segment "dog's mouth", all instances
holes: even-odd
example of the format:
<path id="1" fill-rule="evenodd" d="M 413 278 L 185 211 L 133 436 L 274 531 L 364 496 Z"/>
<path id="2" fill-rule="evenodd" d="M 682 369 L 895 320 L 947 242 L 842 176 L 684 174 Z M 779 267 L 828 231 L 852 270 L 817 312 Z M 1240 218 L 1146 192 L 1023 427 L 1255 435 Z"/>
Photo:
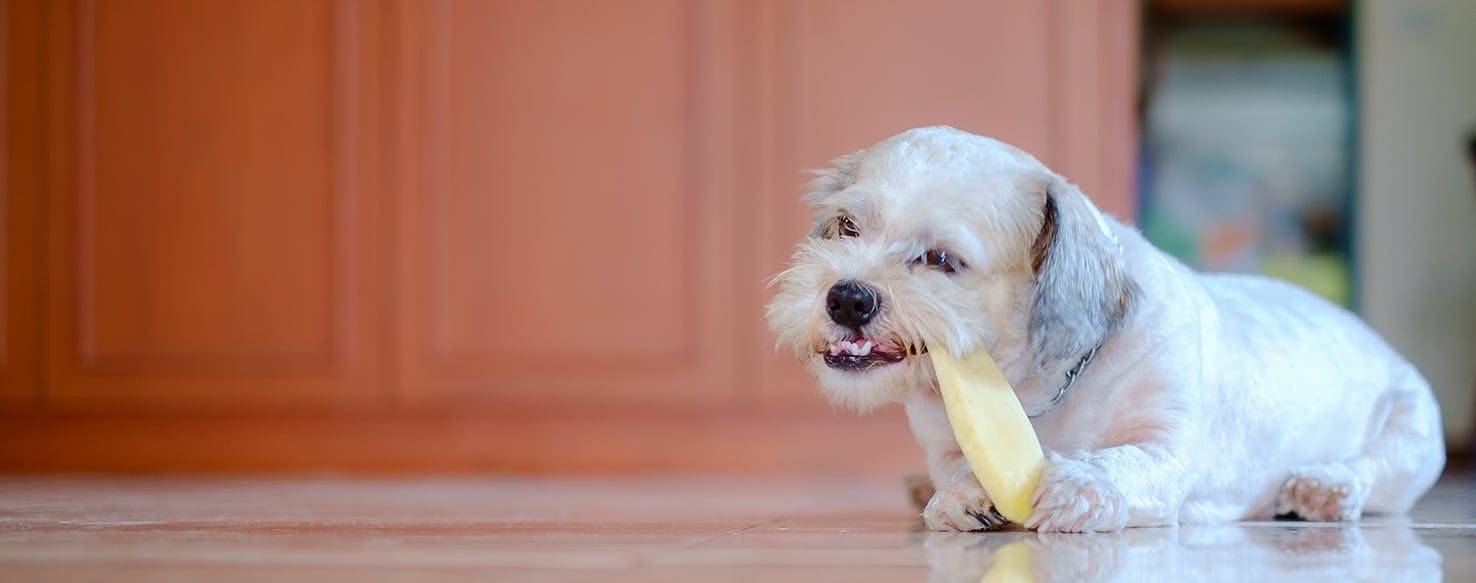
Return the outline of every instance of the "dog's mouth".
<path id="1" fill-rule="evenodd" d="M 926 345 L 914 345 L 867 338 L 858 336 L 854 338 L 833 341 L 823 355 L 826 365 L 833 369 L 856 372 L 864 371 L 901 362 L 908 357 L 926 353 Z"/>

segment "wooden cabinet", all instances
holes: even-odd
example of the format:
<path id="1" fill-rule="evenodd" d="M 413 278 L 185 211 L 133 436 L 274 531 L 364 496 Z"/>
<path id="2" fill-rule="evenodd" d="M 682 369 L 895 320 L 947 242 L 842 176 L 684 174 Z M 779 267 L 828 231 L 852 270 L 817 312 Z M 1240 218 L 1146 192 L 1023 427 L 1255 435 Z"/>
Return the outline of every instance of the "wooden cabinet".
<path id="1" fill-rule="evenodd" d="M 1121 215 L 1130 210 L 1136 10 L 1134 3 L 793 0 L 297 0 L 0 0 L 5 26 L 5 162 L 0 364 L 0 469 L 279 469 L 283 468 L 678 469 L 878 468 L 913 462 L 911 441 L 896 412 L 865 420 L 832 414 L 799 368 L 775 352 L 762 322 L 763 282 L 781 266 L 808 219 L 798 202 L 807 169 L 908 127 L 944 123 L 1006 139 L 1034 151 Z"/>

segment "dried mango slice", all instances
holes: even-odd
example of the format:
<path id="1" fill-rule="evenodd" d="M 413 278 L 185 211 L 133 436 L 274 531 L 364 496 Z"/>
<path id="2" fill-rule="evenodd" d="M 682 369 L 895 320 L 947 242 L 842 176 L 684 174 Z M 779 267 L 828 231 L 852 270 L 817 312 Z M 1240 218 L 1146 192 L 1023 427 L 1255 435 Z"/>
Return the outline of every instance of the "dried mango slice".
<path id="1" fill-rule="evenodd" d="M 938 347 L 930 351 L 949 421 L 962 452 L 999 513 L 1012 522 L 1022 524 L 1034 513 L 1031 500 L 1044 468 L 1044 456 L 1037 437 L 1016 395 L 993 359 L 985 350 L 979 349 L 957 360 L 944 348 Z"/>

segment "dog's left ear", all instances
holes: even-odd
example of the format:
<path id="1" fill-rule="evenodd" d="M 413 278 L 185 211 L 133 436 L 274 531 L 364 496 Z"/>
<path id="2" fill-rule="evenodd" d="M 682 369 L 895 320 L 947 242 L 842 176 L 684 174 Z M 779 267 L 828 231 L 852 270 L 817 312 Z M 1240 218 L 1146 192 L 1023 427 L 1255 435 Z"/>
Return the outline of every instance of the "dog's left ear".
<path id="1" fill-rule="evenodd" d="M 1128 274 L 1126 262 L 1117 240 L 1086 196 L 1061 177 L 1053 175 L 1045 183 L 1042 227 L 1031 249 L 1031 260 L 1035 278 L 1028 328 L 1037 363 L 1049 371 L 1060 361 L 1075 363 L 1102 342 L 1128 315 L 1136 300 L 1138 287 Z"/>

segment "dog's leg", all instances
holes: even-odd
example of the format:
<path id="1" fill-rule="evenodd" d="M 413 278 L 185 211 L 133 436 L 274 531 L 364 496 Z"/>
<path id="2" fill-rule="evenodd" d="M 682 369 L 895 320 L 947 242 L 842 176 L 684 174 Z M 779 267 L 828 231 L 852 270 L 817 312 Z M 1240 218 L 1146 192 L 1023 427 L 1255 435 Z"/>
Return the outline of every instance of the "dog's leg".
<path id="1" fill-rule="evenodd" d="M 1182 498 L 1182 466 L 1166 448 L 1156 444 L 1120 446 L 1067 457 L 1054 453 L 1048 453 L 1046 467 L 1035 495 L 1035 512 L 1024 526 L 1042 531 L 1080 532 L 1089 531 L 1115 531 L 1130 526 L 1155 526 L 1176 524 L 1177 509 Z"/>
<path id="2" fill-rule="evenodd" d="M 952 433 L 941 398 L 935 394 L 919 391 L 909 397 L 906 407 L 910 425 L 916 438 L 926 453 L 928 473 L 935 490 L 921 513 L 928 529 L 969 531 L 991 529 L 1008 523 L 997 512 L 963 456 Z"/>
<path id="3" fill-rule="evenodd" d="M 1445 466 L 1446 456 L 1442 421 L 1438 405 L 1426 380 L 1411 368 L 1402 381 L 1406 386 L 1391 396 L 1388 415 L 1377 432 L 1366 444 L 1354 467 L 1369 477 L 1371 485 L 1365 511 L 1377 513 L 1404 513 L 1435 483 Z"/>
<path id="4" fill-rule="evenodd" d="M 1359 456 L 1337 463 L 1296 467 L 1280 490 L 1276 510 L 1278 514 L 1294 513 L 1300 518 L 1310 521 L 1356 521 L 1364 511 L 1383 513 L 1404 513 L 1433 484 L 1444 464 L 1444 444 L 1438 409 L 1424 380 L 1413 372 L 1405 375 L 1406 386 L 1392 393 L 1370 422 L 1370 437 Z"/>

